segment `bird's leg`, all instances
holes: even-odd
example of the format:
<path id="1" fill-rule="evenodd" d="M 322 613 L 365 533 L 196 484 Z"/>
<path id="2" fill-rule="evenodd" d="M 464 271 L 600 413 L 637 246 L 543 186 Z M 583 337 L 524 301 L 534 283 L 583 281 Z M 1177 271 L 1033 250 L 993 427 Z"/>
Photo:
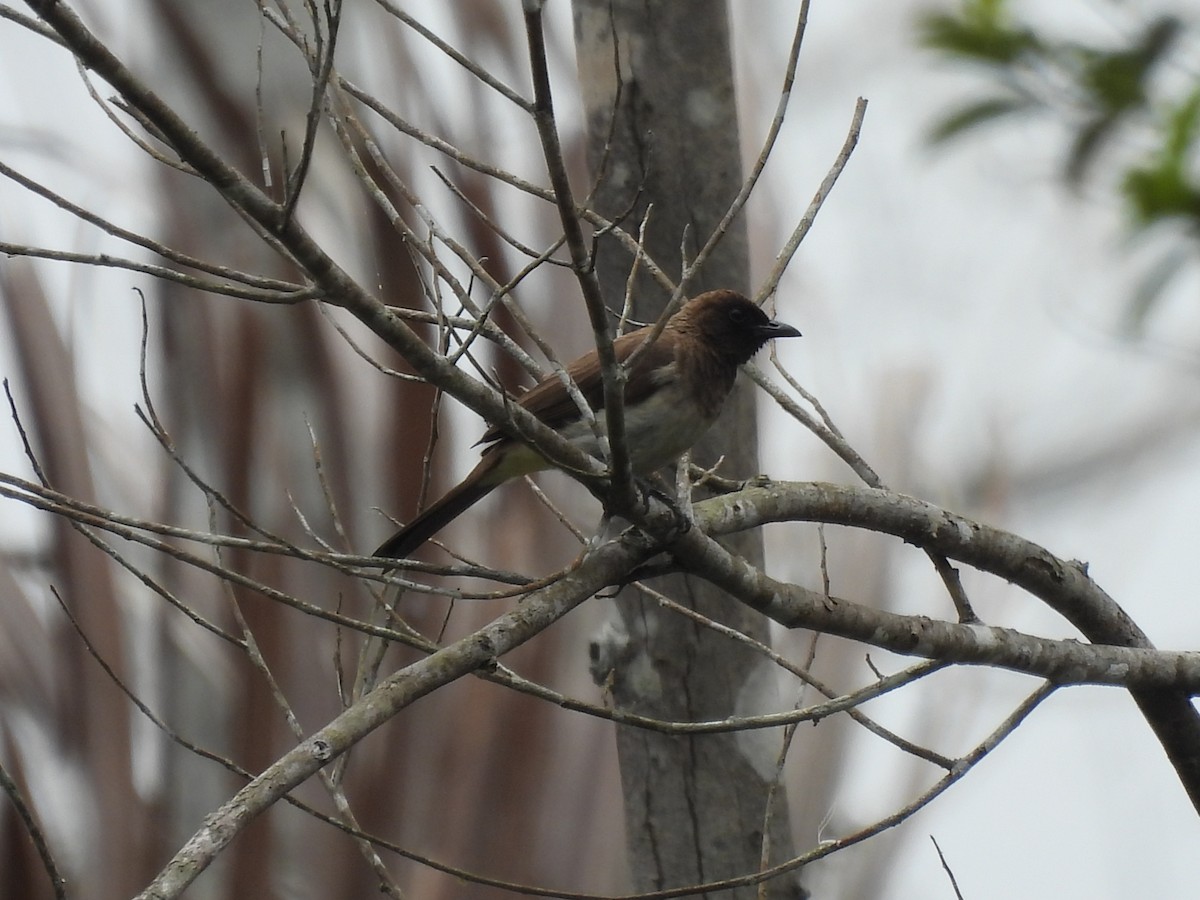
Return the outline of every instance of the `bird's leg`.
<path id="1" fill-rule="evenodd" d="M 763 487 L 772 483 L 773 479 L 770 475 L 764 474 L 758 474 L 746 479 L 741 482 L 739 490 L 744 490 L 753 487 Z"/>
<path id="2" fill-rule="evenodd" d="M 680 492 L 677 485 L 675 493 L 671 491 L 667 482 L 657 475 L 654 481 L 638 479 L 636 495 L 639 505 L 638 512 L 644 515 L 649 513 L 654 499 L 669 509 L 672 515 L 671 532 L 673 536 L 689 531 L 694 523 L 689 491 Z M 587 542 L 585 553 L 589 551 L 612 539 L 631 526 L 631 522 L 623 516 L 605 509 L 593 535 Z"/>
<path id="3" fill-rule="evenodd" d="M 694 521 L 691 498 L 691 484 L 688 475 L 688 458 L 686 454 L 675 470 L 675 483 L 673 492 L 666 480 L 656 476 L 656 481 L 638 483 L 641 490 L 639 495 L 642 500 L 644 512 L 649 512 L 651 498 L 658 500 L 670 510 L 673 518 L 671 533 L 672 537 L 685 533 L 693 527 Z"/>

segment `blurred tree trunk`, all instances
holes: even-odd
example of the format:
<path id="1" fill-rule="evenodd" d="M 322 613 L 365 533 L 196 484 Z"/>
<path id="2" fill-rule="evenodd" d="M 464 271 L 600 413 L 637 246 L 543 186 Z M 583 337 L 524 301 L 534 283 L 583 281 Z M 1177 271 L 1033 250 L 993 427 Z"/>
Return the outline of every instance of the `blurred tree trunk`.
<path id="1" fill-rule="evenodd" d="M 741 185 L 742 175 L 727 15 L 722 0 L 686 3 L 574 0 L 574 14 L 578 61 L 587 117 L 589 168 L 601 180 L 592 205 L 634 230 L 652 203 L 646 242 L 648 252 L 677 279 L 681 244 L 692 259 L 716 226 Z M 742 875 L 759 869 L 768 796 L 779 746 L 778 740 L 747 741 L 734 735 L 668 736 L 632 728 L 617 729 L 631 865 L 637 890 L 651 890 Z M 597 678 L 608 685 L 617 708 L 669 720 L 717 719 L 755 709 L 770 678 L 759 678 L 764 660 L 750 650 L 629 591 L 615 604 L 620 620 L 597 652 Z M 754 398 L 742 383 L 716 428 L 693 452 L 698 464 L 712 464 L 724 453 L 723 472 L 743 476 L 758 472 Z M 769 639 L 766 621 L 703 581 L 679 577 L 655 585 L 692 608 L 764 642 Z M 687 293 L 720 287 L 748 290 L 749 268 L 745 223 L 739 218 Z M 596 266 L 610 305 L 622 305 L 631 260 L 614 241 L 601 241 Z M 786 859 L 793 851 L 782 788 L 769 818 L 771 863 Z M 652 322 L 667 298 L 648 277 L 638 277 L 634 316 Z M 761 536 L 753 532 L 729 540 L 729 547 L 755 565 L 763 563 Z M 794 879 L 783 878 L 770 884 L 768 897 L 794 897 L 803 893 Z M 733 896 L 754 897 L 758 889 L 747 887 Z"/>

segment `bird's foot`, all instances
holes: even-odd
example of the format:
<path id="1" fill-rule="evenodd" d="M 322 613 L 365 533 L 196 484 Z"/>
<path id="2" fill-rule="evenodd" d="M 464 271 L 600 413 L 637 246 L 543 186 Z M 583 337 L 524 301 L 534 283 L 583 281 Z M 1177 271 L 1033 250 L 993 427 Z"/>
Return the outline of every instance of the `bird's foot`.
<path id="1" fill-rule="evenodd" d="M 670 538 L 673 539 L 690 531 L 694 524 L 693 512 L 690 503 L 681 503 L 680 498 L 650 485 L 646 490 L 646 508 L 649 509 L 649 498 L 658 499 L 671 512 L 673 520 L 670 531 Z"/>
<path id="2" fill-rule="evenodd" d="M 740 489 L 744 490 L 749 488 L 766 486 L 772 483 L 773 479 L 769 475 L 763 474 L 758 474 L 744 480 L 741 484 Z"/>

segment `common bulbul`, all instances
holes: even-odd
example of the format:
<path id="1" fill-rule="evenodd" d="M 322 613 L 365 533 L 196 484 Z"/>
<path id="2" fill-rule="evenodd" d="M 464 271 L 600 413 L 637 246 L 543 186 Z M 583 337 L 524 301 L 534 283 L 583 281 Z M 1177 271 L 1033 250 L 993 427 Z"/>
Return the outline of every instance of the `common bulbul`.
<path id="1" fill-rule="evenodd" d="M 714 424 L 734 384 L 738 369 L 771 339 L 801 335 L 794 327 L 771 319 L 749 299 L 731 290 L 714 290 L 695 296 L 670 318 L 658 339 L 637 356 L 626 380 L 624 392 L 624 420 L 628 450 L 634 475 L 648 474 L 680 457 Z M 477 466 L 456 486 L 395 533 L 374 552 L 377 557 L 403 559 L 478 500 L 507 480 L 555 467 L 537 451 L 491 425 L 479 443 L 487 445 Z M 559 377 L 546 377 L 518 399 L 517 403 L 591 456 L 601 456 L 600 444 Z M 604 430 L 602 373 L 597 353 L 593 350 L 571 363 L 566 370 L 596 414 L 598 427 Z M 612 344 L 617 362 L 624 363 L 643 342 L 653 326 L 642 327 L 617 338 Z"/>

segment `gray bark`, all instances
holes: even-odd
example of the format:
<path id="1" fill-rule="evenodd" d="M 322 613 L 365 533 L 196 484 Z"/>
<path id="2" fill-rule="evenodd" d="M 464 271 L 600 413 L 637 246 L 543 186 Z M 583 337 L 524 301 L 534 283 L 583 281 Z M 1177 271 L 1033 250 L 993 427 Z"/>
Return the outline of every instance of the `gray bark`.
<path id="1" fill-rule="evenodd" d="M 592 206 L 634 231 L 651 203 L 647 250 L 674 279 L 679 279 L 681 245 L 691 259 L 703 245 L 741 186 L 742 173 L 726 8 L 720 0 L 687 3 L 574 0 L 578 65 L 587 115 L 589 168 L 600 180 Z M 735 735 L 675 736 L 619 727 L 617 735 L 631 864 L 637 890 L 666 888 L 746 874 L 759 869 L 769 787 L 780 742 L 779 731 L 748 741 Z M 767 684 L 761 658 L 752 651 L 628 591 L 613 604 L 619 618 L 594 645 L 595 673 L 620 709 L 671 720 L 713 719 L 758 707 Z M 712 464 L 724 453 L 723 472 L 748 476 L 758 471 L 754 397 L 743 383 L 728 403 L 721 421 L 692 453 L 698 464 Z M 705 582 L 683 577 L 659 580 L 654 586 L 693 609 L 764 642 L 768 640 L 766 620 Z M 749 289 L 746 225 L 739 218 L 688 291 L 689 296 L 711 288 Z M 632 259 L 615 241 L 600 240 L 596 268 L 609 305 L 621 307 Z M 771 863 L 786 859 L 793 852 L 782 788 L 769 818 Z M 647 276 L 636 281 L 634 317 L 652 322 L 668 297 Z M 751 533 L 729 537 L 727 546 L 757 566 L 764 560 L 760 535 Z M 804 895 L 794 876 L 772 881 L 767 896 L 779 898 Z M 753 886 L 721 896 L 755 897 Z"/>

